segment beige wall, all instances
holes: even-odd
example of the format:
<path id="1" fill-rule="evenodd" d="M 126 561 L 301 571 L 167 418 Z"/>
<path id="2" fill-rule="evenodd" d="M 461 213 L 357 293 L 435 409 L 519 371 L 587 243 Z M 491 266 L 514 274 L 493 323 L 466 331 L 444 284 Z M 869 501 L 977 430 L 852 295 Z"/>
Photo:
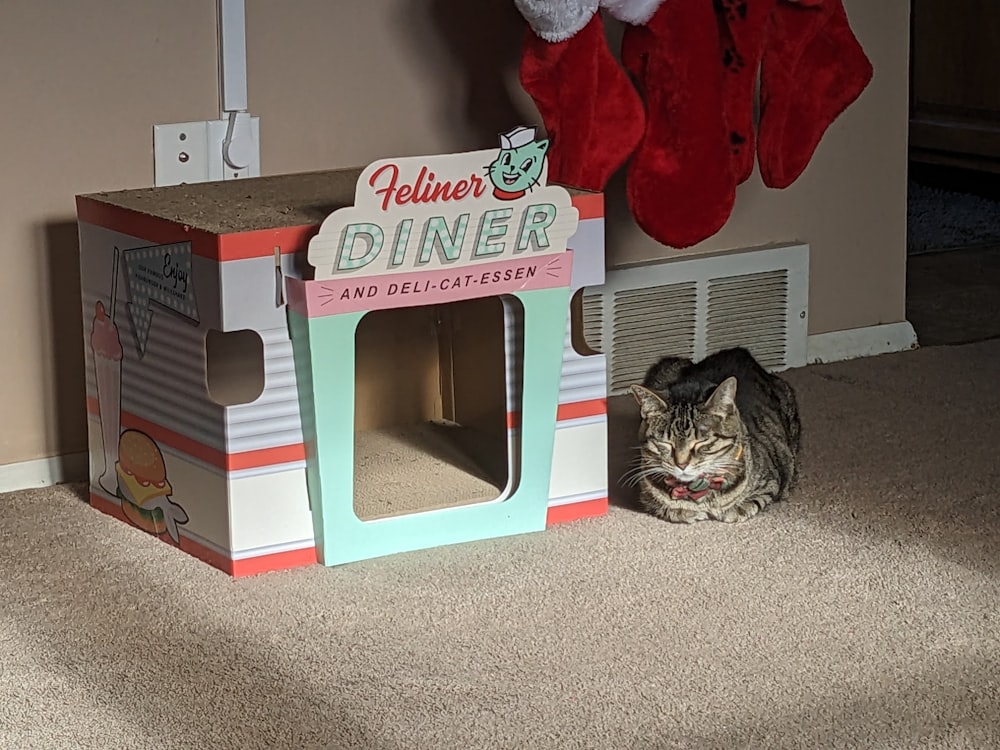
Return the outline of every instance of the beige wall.
<path id="1" fill-rule="evenodd" d="M 151 126 L 155 123 L 218 118 L 214 6 L 209 0 L 96 0 L 76 3 L 47 0 L 3 0 L 0 4 L 0 189 L 0 312 L 3 320 L 0 372 L 0 464 L 85 449 L 82 332 L 74 195 L 80 192 L 151 185 L 153 178 Z"/>
<path id="2" fill-rule="evenodd" d="M 152 125 L 218 117 L 216 44 L 213 0 L 92 0 L 86 3 L 5 0 L 0 6 L 0 166 L 0 250 L 4 356 L 0 364 L 0 464 L 84 450 L 82 346 L 73 196 L 81 192 L 152 185 Z M 511 0 L 373 0 L 357 2 L 247 0 L 249 106 L 261 119 L 263 173 L 268 174 L 361 164 L 378 157 L 489 147 L 498 131 L 538 117 L 530 101 L 518 88 L 515 71 L 522 27 Z M 732 221 L 719 235 L 691 251 L 700 252 L 795 240 L 812 244 L 811 333 L 903 320 L 904 310 L 908 0 L 846 0 L 853 24 L 876 68 L 876 80 L 828 134 L 807 173 L 788 191 L 767 191 L 755 176 L 740 190 Z M 609 196 L 608 243 L 612 265 L 671 255 L 636 229 L 620 199 Z"/>

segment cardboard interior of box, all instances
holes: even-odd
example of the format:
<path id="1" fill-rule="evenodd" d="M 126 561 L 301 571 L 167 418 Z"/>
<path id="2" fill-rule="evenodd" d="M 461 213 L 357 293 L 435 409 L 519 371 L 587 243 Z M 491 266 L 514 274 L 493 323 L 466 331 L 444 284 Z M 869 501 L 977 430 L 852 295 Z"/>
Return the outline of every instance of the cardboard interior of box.
<path id="1" fill-rule="evenodd" d="M 356 333 L 355 488 L 354 512 L 365 520 L 497 499 L 508 482 L 507 412 L 520 409 L 506 402 L 504 303 L 497 297 L 448 304 L 372 311 L 361 320 Z M 94 194 L 103 202 L 219 234 L 319 224 L 335 209 L 353 204 L 355 187 L 361 168 L 348 169 Z M 257 397 L 264 385 L 263 350 L 253 333 L 235 332 L 207 338 L 207 377 L 211 396 L 221 404 L 244 403 Z"/>
<path id="2" fill-rule="evenodd" d="M 455 303 L 369 312 L 361 321 L 356 333 L 355 484 L 354 510 L 362 520 L 492 500 L 500 495 L 508 480 L 507 416 L 503 303 L 497 297 Z"/>

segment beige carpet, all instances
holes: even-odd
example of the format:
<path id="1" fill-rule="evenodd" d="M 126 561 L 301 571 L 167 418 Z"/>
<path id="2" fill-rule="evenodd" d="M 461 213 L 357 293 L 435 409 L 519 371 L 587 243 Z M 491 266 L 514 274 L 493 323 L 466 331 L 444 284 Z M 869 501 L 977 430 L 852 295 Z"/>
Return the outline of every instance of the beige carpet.
<path id="1" fill-rule="evenodd" d="M 2 748 L 417 748 L 431 750 L 478 748 L 699 748 L 780 750 L 786 748 L 1000 748 L 1000 460 L 1000 340 L 808 368 L 791 374 L 804 410 L 806 465 L 800 493 L 746 525 L 675 527 L 619 506 L 604 518 L 564 525 L 543 533 L 409 554 L 332 569 L 316 567 L 236 581 L 84 505 L 71 486 L 0 496 L 0 742 Z M 613 444 L 631 445 L 633 426 L 629 402 L 616 399 Z"/>

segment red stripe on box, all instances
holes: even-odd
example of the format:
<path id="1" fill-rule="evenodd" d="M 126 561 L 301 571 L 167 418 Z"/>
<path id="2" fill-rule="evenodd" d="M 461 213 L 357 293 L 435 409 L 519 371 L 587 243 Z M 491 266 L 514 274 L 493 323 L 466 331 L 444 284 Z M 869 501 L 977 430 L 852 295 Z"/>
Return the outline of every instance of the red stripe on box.
<path id="1" fill-rule="evenodd" d="M 163 542 L 192 556 L 233 577 L 244 577 L 269 572 L 317 564 L 317 554 L 314 546 L 306 548 L 239 559 L 232 559 L 183 535 L 180 536 L 180 544 L 175 544 L 168 534 L 155 535 Z M 99 511 L 115 518 L 135 528 L 124 514 L 119 505 L 91 491 L 90 496 L 90 505 Z"/>
<path id="2" fill-rule="evenodd" d="M 595 416 L 602 416 L 607 414 L 607 404 L 606 399 L 596 399 L 586 401 L 566 403 L 559 405 L 557 413 L 557 421 L 563 421 L 583 418 Z"/>
<path id="3" fill-rule="evenodd" d="M 163 542 L 201 560 L 218 569 L 233 576 L 232 561 L 223 555 L 182 535 L 179 544 L 174 543 L 167 533 L 155 535 Z M 90 505 L 96 509 L 123 522 L 145 534 L 149 534 L 149 532 L 139 529 L 126 517 L 119 504 L 108 500 L 91 491 L 90 496 Z"/>
<path id="4" fill-rule="evenodd" d="M 219 246 L 217 259 L 221 262 L 273 256 L 275 247 L 279 248 L 282 254 L 308 251 L 308 240 L 319 231 L 319 225 L 302 225 L 277 229 L 270 229 L 222 235 L 219 238 Z"/>
<path id="5" fill-rule="evenodd" d="M 585 518 L 603 516 L 608 513 L 608 497 L 592 500 L 549 507 L 547 513 L 546 526 L 569 522 Z"/>
<path id="6" fill-rule="evenodd" d="M 305 447 L 303 443 L 298 443 L 271 448 L 228 454 L 225 468 L 228 472 L 296 462 L 305 460 Z"/>
<path id="7" fill-rule="evenodd" d="M 214 259 L 218 256 L 218 237 L 210 233 L 136 211 L 112 205 L 84 196 L 78 196 L 76 200 L 78 221 L 91 224 L 113 231 L 139 238 L 152 245 L 191 242 L 193 254 Z"/>
<path id="8" fill-rule="evenodd" d="M 560 422 L 596 416 L 604 416 L 608 413 L 606 399 L 596 399 L 587 401 L 559 404 L 557 411 L 557 421 Z M 520 428 L 521 418 L 520 412 L 510 412 L 507 416 L 507 429 Z"/>
<path id="9" fill-rule="evenodd" d="M 305 447 L 303 443 L 292 444 L 270 448 L 229 454 L 207 446 L 195 440 L 130 413 L 122 410 L 121 423 L 123 428 L 140 430 L 148 435 L 157 443 L 161 443 L 218 468 L 228 471 L 234 471 L 289 463 L 305 460 Z M 87 409 L 91 414 L 99 415 L 97 400 L 92 397 L 87 397 Z"/>
<path id="10" fill-rule="evenodd" d="M 318 560 L 315 547 L 306 548 L 246 558 L 231 560 L 232 574 L 235 577 L 243 577 L 317 564 Z"/>
<path id="11" fill-rule="evenodd" d="M 77 196 L 77 213 L 79 221 L 142 239 L 152 245 L 190 242 L 193 254 L 220 262 L 273 256 L 275 246 L 284 254 L 306 250 L 309 238 L 318 231 L 318 225 L 306 225 L 219 235 L 154 216 L 110 204 L 85 196 Z"/>
<path id="12" fill-rule="evenodd" d="M 579 221 L 604 217 L 604 193 L 587 193 L 572 196 L 572 205 L 577 208 L 579 215 Z"/>

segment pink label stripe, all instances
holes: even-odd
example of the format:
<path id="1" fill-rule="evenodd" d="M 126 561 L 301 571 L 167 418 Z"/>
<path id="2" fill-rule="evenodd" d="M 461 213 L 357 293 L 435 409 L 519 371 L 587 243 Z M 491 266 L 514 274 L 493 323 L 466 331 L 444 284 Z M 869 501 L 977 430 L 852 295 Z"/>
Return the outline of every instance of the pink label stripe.
<path id="1" fill-rule="evenodd" d="M 571 281 L 572 253 L 568 252 L 433 270 L 313 281 L 287 280 L 288 304 L 296 312 L 307 317 L 318 317 L 351 312 L 398 308 L 447 302 L 565 286 Z"/>

